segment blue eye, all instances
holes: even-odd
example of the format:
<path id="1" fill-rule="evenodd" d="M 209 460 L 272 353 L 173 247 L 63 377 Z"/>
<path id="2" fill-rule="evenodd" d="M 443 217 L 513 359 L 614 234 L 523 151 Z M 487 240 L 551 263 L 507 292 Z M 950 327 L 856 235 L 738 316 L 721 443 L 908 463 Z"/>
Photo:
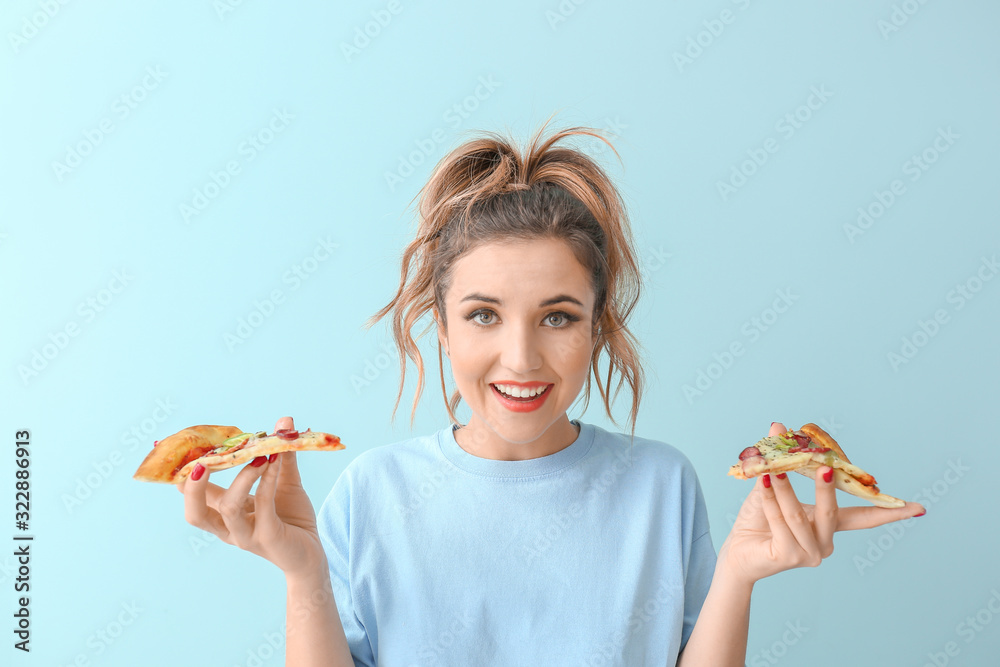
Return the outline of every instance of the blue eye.
<path id="1" fill-rule="evenodd" d="M 466 316 L 466 319 L 478 326 L 489 326 L 497 315 L 488 309 L 479 309 Z M 483 316 L 488 316 L 486 321 L 479 319 Z"/>
<path id="2" fill-rule="evenodd" d="M 546 321 L 554 328 L 563 328 L 571 323 L 578 321 L 580 318 L 565 312 L 560 311 L 548 314 L 546 317 Z M 553 318 L 557 318 L 557 320 L 563 322 L 560 324 L 554 324 L 552 321 Z"/>

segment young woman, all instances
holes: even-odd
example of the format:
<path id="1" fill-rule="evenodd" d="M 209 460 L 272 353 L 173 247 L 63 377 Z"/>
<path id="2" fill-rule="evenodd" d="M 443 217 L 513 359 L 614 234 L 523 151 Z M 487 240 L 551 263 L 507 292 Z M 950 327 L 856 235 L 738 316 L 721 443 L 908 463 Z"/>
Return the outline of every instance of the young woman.
<path id="1" fill-rule="evenodd" d="M 602 136 L 587 128 L 569 128 L 542 140 L 544 125 L 523 154 L 507 139 L 494 133 L 464 144 L 443 159 L 421 192 L 418 233 L 403 254 L 399 290 L 370 324 L 390 314 L 403 372 L 395 406 L 399 408 L 407 357 L 415 361 L 419 378 L 413 412 L 423 389 L 423 361 L 410 331 L 421 318 L 431 314 L 437 329 L 442 390 L 452 425 L 437 432 L 364 452 L 348 464 L 316 516 L 300 481 L 294 452 L 258 459 L 241 471 L 227 490 L 215 485 L 198 469 L 182 487 L 187 521 L 278 565 L 287 580 L 286 665 L 619 665 L 742 666 L 745 658 L 751 591 L 756 580 L 795 567 L 819 565 L 833 550 L 833 532 L 878 526 L 924 512 L 917 503 L 895 510 L 865 507 L 839 509 L 827 467 L 816 478 L 816 506 L 800 504 L 785 476 L 758 478 L 717 557 L 696 472 L 681 452 L 663 442 L 633 437 L 643 382 L 641 359 L 626 322 L 639 296 L 640 276 L 625 208 L 607 174 L 585 154 L 555 144 L 572 135 Z M 567 412 L 581 394 L 588 400 L 593 379 L 610 418 L 614 378 L 616 395 L 625 383 L 631 391 L 631 437 L 569 418 Z M 456 389 L 447 396 L 442 354 L 448 357 Z M 464 426 L 454 415 L 461 399 L 472 413 Z M 769 434 L 786 431 L 775 422 Z M 286 417 L 276 427 L 292 427 Z"/>

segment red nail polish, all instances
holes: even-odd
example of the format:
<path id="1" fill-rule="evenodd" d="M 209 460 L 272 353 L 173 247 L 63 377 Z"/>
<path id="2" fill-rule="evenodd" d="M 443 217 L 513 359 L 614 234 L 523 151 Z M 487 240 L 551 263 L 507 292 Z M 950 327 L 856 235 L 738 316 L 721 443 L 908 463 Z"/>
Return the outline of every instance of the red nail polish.
<path id="1" fill-rule="evenodd" d="M 155 441 L 154 441 L 153 445 L 154 447 L 158 445 L 159 441 L 157 440 Z"/>
<path id="2" fill-rule="evenodd" d="M 925 511 L 918 514 L 914 515 L 914 517 L 918 517 L 922 516 L 926 514 L 926 511 Z"/>
<path id="3" fill-rule="evenodd" d="M 772 427 L 778 422 L 774 421 L 772 422 L 771 423 L 771 427 Z"/>
<path id="4" fill-rule="evenodd" d="M 204 466 L 198 462 L 192 470 L 190 477 L 193 481 L 198 481 L 202 477 L 205 470 Z"/>
<path id="5" fill-rule="evenodd" d="M 268 456 L 268 462 L 273 462 L 277 459 L 278 455 L 277 453 L 273 453 Z"/>
<path id="6" fill-rule="evenodd" d="M 833 475 L 833 470 L 831 467 L 829 470 L 824 473 L 823 474 L 823 480 L 828 483 L 832 481 Z"/>
<path id="7" fill-rule="evenodd" d="M 780 479 L 785 479 L 787 478 L 787 474 L 785 473 L 780 473 L 776 476 Z"/>
<path id="8" fill-rule="evenodd" d="M 254 458 L 250 465 L 254 467 L 259 467 L 263 465 L 263 464 L 267 462 L 267 456 L 259 456 Z"/>
<path id="9" fill-rule="evenodd" d="M 771 483 L 770 476 L 769 474 L 765 474 L 762 481 L 763 485 L 766 489 L 771 487 Z"/>

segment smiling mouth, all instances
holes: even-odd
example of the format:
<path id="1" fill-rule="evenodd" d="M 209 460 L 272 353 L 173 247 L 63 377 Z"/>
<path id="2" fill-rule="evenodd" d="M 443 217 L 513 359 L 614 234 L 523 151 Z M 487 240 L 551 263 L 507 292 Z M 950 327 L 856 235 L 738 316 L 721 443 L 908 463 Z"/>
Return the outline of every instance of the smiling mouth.
<path id="1" fill-rule="evenodd" d="M 542 390 L 521 388 L 509 385 L 501 385 L 506 390 L 501 390 L 497 385 L 491 383 L 491 388 L 502 397 L 508 400 L 527 403 L 533 401 L 546 394 L 553 385 L 547 385 L 540 389 Z M 506 392 L 518 392 L 517 394 Z"/>

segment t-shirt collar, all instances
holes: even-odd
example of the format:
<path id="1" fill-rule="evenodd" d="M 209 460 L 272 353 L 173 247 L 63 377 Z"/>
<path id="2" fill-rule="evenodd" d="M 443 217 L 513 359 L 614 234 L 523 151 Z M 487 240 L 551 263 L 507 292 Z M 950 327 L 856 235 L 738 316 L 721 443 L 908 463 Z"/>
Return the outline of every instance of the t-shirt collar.
<path id="1" fill-rule="evenodd" d="M 572 465 L 581 459 L 590 449 L 594 440 L 595 426 L 572 419 L 570 422 L 580 427 L 580 431 L 573 443 L 559 451 L 549 455 L 531 459 L 512 461 L 490 459 L 476 456 L 462 449 L 455 439 L 454 432 L 458 425 L 452 425 L 439 431 L 438 437 L 441 453 L 458 468 L 470 473 L 483 476 L 509 478 L 521 478 L 548 474 Z"/>

